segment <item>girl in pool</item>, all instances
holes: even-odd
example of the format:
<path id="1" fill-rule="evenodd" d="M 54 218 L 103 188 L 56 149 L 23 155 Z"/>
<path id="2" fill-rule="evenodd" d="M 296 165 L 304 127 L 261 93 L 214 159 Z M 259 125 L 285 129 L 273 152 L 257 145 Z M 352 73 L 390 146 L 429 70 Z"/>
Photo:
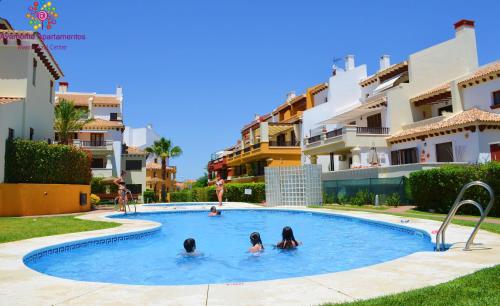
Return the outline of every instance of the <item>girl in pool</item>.
<path id="1" fill-rule="evenodd" d="M 215 183 L 216 187 L 216 194 L 219 202 L 219 206 L 222 206 L 222 202 L 224 191 L 224 181 L 221 177 L 220 174 L 217 174 L 217 178 Z"/>
<path id="2" fill-rule="evenodd" d="M 196 252 L 196 243 L 194 239 L 193 238 L 189 238 L 185 240 L 183 245 L 187 255 L 196 255 L 195 250 Z"/>
<path id="3" fill-rule="evenodd" d="M 283 228 L 282 233 L 282 241 L 277 244 L 277 248 L 284 249 L 292 249 L 297 247 L 300 243 L 295 239 L 292 228 L 288 226 L 287 226 Z"/>
<path id="4" fill-rule="evenodd" d="M 210 209 L 210 213 L 207 215 L 210 217 L 216 216 L 220 216 L 221 214 L 221 213 L 219 210 L 218 212 L 215 206 L 212 206 Z"/>
<path id="5" fill-rule="evenodd" d="M 253 232 L 250 236 L 250 242 L 252 243 L 252 247 L 249 250 L 249 252 L 254 253 L 256 253 L 264 250 L 264 247 L 262 241 L 258 232 Z"/>

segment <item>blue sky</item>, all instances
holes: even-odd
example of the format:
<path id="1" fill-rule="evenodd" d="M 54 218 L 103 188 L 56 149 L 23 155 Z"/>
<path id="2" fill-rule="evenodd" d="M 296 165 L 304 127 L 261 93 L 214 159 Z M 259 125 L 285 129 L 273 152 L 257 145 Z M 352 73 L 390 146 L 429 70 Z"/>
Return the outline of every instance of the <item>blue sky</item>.
<path id="1" fill-rule="evenodd" d="M 500 1 L 348 1 L 310 0 L 306 1 L 282 0 L 182 1 L 52 0 L 61 18 L 50 34 L 86 34 L 86 41 L 71 42 L 63 41 L 49 43 L 67 45 L 69 49 L 53 52 L 70 84 L 70 90 L 113 93 L 117 85 L 123 86 L 125 98 L 125 123 L 136 128 L 151 122 L 158 132 L 183 148 L 185 154 L 171 163 L 179 167 L 179 179 L 195 178 L 202 175 L 211 153 L 234 144 L 240 135 L 241 127 L 252 119 L 256 113 L 265 114 L 283 102 L 287 92 L 293 90 L 300 94 L 306 88 L 328 79 L 333 58 L 354 54 L 357 64 L 366 63 L 370 73 L 378 69 L 378 57 L 382 54 L 389 54 L 393 63 L 403 60 L 411 53 L 453 37 L 453 23 L 464 18 L 475 20 L 480 65 L 499 59 Z M 8 19 L 16 29 L 30 29 L 24 14 L 33 1 L 17 0 L 0 0 L 0 16 Z"/>

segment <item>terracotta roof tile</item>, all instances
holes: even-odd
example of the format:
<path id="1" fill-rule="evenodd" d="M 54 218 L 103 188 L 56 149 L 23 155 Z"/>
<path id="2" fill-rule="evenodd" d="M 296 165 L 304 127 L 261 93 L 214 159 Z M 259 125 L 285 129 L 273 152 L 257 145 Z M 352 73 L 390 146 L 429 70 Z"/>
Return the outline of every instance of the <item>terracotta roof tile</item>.
<path id="1" fill-rule="evenodd" d="M 161 170 L 161 165 L 160 163 L 148 162 L 146 166 L 147 169 L 150 169 Z M 174 167 L 170 167 L 168 166 L 166 167 L 167 171 L 171 171 L 175 169 Z"/>
<path id="2" fill-rule="evenodd" d="M 377 78 L 381 77 L 394 71 L 408 66 L 408 61 L 404 61 L 397 64 L 392 65 L 387 68 L 376 73 L 361 81 L 359 84 L 363 86 L 374 82 L 378 79 Z"/>
<path id="3" fill-rule="evenodd" d="M 118 106 L 120 105 L 120 100 L 115 96 L 103 96 L 97 95 L 94 97 L 93 104 L 105 105 Z"/>
<path id="4" fill-rule="evenodd" d="M 92 130 L 92 129 L 103 130 L 107 129 L 124 128 L 123 122 L 119 121 L 112 121 L 100 119 L 94 119 L 86 123 L 83 127 L 83 129 L 87 129 Z"/>
<path id="5" fill-rule="evenodd" d="M 137 147 L 128 147 L 127 149 L 127 153 L 130 154 L 141 155 L 145 155 L 148 153 L 143 150 L 142 150 Z"/>
<path id="6" fill-rule="evenodd" d="M 410 102 L 414 102 L 426 99 L 427 98 L 437 95 L 450 91 L 450 83 L 445 83 L 441 85 L 426 91 L 418 95 L 411 98 L 410 97 Z"/>
<path id="7" fill-rule="evenodd" d="M 15 102 L 21 101 L 25 98 L 21 97 L 0 97 L 0 105 L 5 104 L 7 104 Z"/>
<path id="8" fill-rule="evenodd" d="M 490 74 L 500 74 L 500 62 L 498 61 L 493 63 L 492 63 L 481 68 L 480 68 L 470 75 L 463 80 L 458 83 L 460 85 L 475 81 L 481 79 L 486 76 Z"/>
<path id="9" fill-rule="evenodd" d="M 387 138 L 388 141 L 393 141 L 411 137 L 415 137 L 432 132 L 455 127 L 460 127 L 471 124 L 500 124 L 500 114 L 489 112 L 475 108 L 455 114 L 452 115 L 441 121 L 401 131 Z"/>
<path id="10" fill-rule="evenodd" d="M 310 88 L 310 93 L 313 95 L 315 95 L 324 90 L 328 88 L 328 83 L 322 83 Z"/>
<path id="11" fill-rule="evenodd" d="M 67 93 L 63 94 L 56 94 L 57 100 L 56 104 L 57 104 L 63 99 L 73 102 L 75 106 L 84 106 L 88 107 L 89 103 L 89 99 L 94 97 L 94 95 L 92 94 L 80 94 Z"/>

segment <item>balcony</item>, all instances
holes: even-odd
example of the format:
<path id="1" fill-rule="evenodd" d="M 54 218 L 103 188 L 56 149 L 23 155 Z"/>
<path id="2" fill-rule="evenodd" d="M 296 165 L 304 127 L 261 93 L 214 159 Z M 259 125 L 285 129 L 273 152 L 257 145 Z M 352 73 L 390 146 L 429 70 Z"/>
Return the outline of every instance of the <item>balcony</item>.
<path id="1" fill-rule="evenodd" d="M 369 147 L 373 146 L 378 147 L 386 147 L 387 145 L 385 138 L 389 136 L 389 128 L 385 127 L 367 127 L 351 126 L 349 125 L 344 127 L 335 129 L 330 131 L 326 131 L 318 135 L 307 138 L 304 143 L 304 153 L 308 155 L 325 155 L 334 152 L 339 152 L 348 151 L 352 148 L 359 146 L 360 147 Z"/>
<path id="2" fill-rule="evenodd" d="M 113 141 L 111 140 L 93 140 L 89 141 L 77 139 L 74 139 L 72 144 L 78 147 L 94 151 L 112 151 L 113 149 Z"/>
<path id="3" fill-rule="evenodd" d="M 300 157 L 301 152 L 300 143 L 296 142 L 284 142 L 270 141 L 268 142 L 262 142 L 254 144 L 251 144 L 241 150 L 236 151 L 228 156 L 227 162 L 229 166 L 235 166 L 244 163 L 273 158 L 279 159 L 283 158 L 284 159 L 296 157 Z"/>

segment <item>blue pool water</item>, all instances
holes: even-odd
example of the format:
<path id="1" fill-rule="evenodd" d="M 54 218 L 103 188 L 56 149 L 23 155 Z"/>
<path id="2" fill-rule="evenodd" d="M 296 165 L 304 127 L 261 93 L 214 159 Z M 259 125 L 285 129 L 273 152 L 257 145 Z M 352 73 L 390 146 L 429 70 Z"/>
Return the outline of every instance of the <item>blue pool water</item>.
<path id="1" fill-rule="evenodd" d="M 249 210 L 223 211 L 221 217 L 208 217 L 206 212 L 181 212 L 147 213 L 123 216 L 128 219 L 143 219 L 161 222 L 161 231 L 141 239 L 121 241 L 110 244 L 88 246 L 49 255 L 27 263 L 32 269 L 54 276 L 77 280 L 127 284 L 156 285 L 176 285 L 254 281 L 304 276 L 352 269 L 391 260 L 416 252 L 434 250 L 429 236 L 413 230 L 400 230 L 394 227 L 367 222 L 352 218 L 304 212 Z M 284 251 L 272 248 L 280 239 L 282 227 L 287 225 L 293 228 L 296 239 L 304 244 L 292 251 Z M 259 231 L 266 249 L 263 253 L 254 255 L 247 252 L 250 246 L 249 236 L 252 231 Z M 186 257 L 182 255 L 184 238 L 196 238 L 197 248 L 204 255 L 197 257 Z"/>

